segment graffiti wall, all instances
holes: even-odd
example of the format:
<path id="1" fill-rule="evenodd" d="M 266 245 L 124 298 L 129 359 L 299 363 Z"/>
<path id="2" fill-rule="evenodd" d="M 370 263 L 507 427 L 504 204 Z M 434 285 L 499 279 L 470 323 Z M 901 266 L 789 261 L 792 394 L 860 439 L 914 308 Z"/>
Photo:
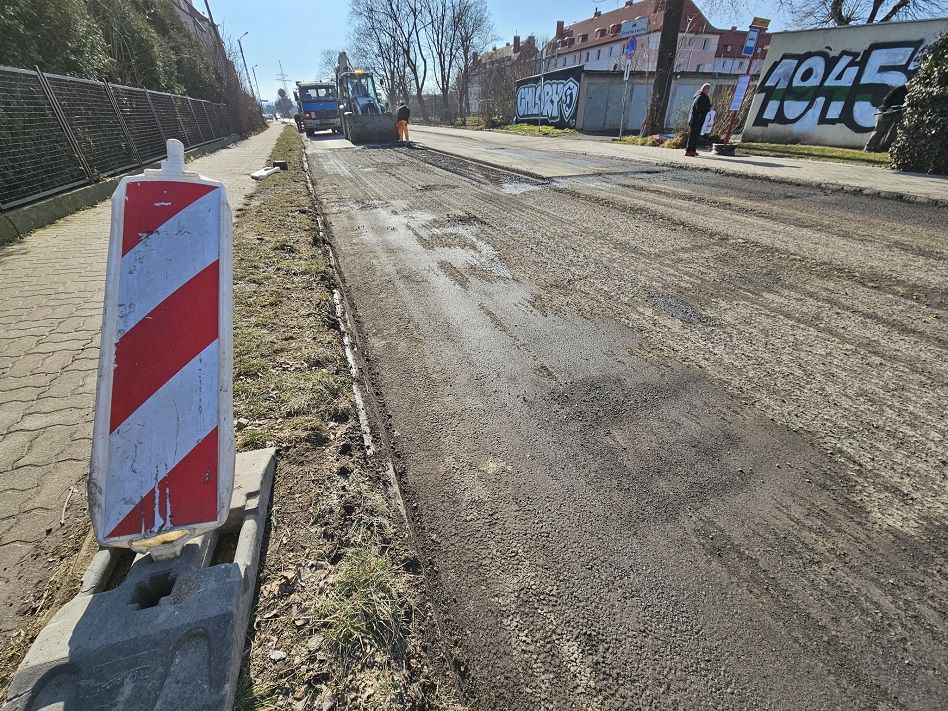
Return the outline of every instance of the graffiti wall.
<path id="1" fill-rule="evenodd" d="M 902 85 L 915 73 L 922 52 L 943 32 L 948 31 L 948 19 L 889 23 L 781 33 L 774 35 L 751 108 L 742 140 L 828 145 L 862 148 L 875 125 L 875 114 L 885 95 L 894 87 Z"/>
<path id="2" fill-rule="evenodd" d="M 560 128 L 575 128 L 579 103 L 580 87 L 582 76 L 581 67 L 543 74 L 542 81 L 540 76 L 528 77 L 517 82 L 516 106 L 516 122 L 540 122 Z"/>

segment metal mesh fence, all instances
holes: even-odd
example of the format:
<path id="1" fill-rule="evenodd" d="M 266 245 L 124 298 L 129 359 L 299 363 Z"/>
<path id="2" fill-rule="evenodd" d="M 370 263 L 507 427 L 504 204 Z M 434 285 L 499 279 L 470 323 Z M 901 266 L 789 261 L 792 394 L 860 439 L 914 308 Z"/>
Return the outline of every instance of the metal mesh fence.
<path id="1" fill-rule="evenodd" d="M 87 176 L 54 110 L 36 73 L 0 67 L 0 208 L 12 207 L 32 197 L 40 197 L 56 190 L 69 188 L 87 181 Z"/>
<path id="2" fill-rule="evenodd" d="M 189 100 L 185 97 L 174 95 L 173 99 L 178 112 L 179 118 L 184 129 L 186 140 L 184 141 L 185 146 L 189 148 L 203 143 L 203 138 L 198 125 L 191 108 Z"/>
<path id="3" fill-rule="evenodd" d="M 190 100 L 191 108 L 200 130 L 204 142 L 213 140 L 214 136 L 204 106 L 205 102 L 191 98 Z"/>
<path id="4" fill-rule="evenodd" d="M 162 131 L 145 90 L 120 86 L 113 86 L 112 90 L 128 131 L 137 150 L 139 161 L 147 162 L 165 154 L 165 144 Z"/>
<path id="5" fill-rule="evenodd" d="M 150 162 L 165 155 L 165 139 L 176 138 L 191 148 L 231 134 L 232 125 L 226 105 L 137 88 L 0 66 L 0 211 Z"/>
<path id="6" fill-rule="evenodd" d="M 165 93 L 149 91 L 148 94 L 155 111 L 158 117 L 161 127 L 165 139 L 174 138 L 180 140 L 187 146 L 187 140 L 179 119 L 173 96 Z"/>
<path id="7" fill-rule="evenodd" d="M 131 142 L 126 136 L 103 83 L 53 75 L 46 75 L 55 97 L 79 145 L 79 149 L 95 172 L 100 175 L 107 175 L 138 164 Z"/>
<path id="8" fill-rule="evenodd" d="M 219 105 L 213 104 L 208 104 L 207 107 L 209 111 L 216 136 L 222 136 L 229 135 L 230 131 L 228 125 L 225 120 L 225 116 L 227 112 L 222 109 Z"/>

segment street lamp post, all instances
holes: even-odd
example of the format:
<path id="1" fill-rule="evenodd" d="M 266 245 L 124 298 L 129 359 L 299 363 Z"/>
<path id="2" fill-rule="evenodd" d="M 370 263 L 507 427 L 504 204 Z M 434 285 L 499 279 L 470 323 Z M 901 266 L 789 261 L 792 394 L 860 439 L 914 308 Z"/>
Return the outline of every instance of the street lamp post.
<path id="1" fill-rule="evenodd" d="M 250 93 L 253 94 L 254 92 L 253 84 L 244 53 L 242 45 L 242 39 L 250 33 L 247 31 L 242 34 L 238 39 L 238 44 L 240 51 L 246 75 L 248 80 L 248 84 L 250 89 Z"/>
<path id="2" fill-rule="evenodd" d="M 259 87 L 259 84 L 255 70 L 258 65 L 254 65 L 251 69 L 256 87 L 257 95 L 259 101 L 262 106 L 262 94 Z"/>

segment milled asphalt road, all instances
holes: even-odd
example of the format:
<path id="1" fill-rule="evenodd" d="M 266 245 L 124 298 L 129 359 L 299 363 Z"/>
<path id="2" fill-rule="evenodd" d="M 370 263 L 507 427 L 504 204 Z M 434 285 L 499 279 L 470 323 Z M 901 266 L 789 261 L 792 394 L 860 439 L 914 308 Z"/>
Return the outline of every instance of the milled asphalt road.
<path id="1" fill-rule="evenodd" d="M 313 175 L 361 330 L 361 344 L 450 649 L 472 705 L 485 709 L 935 709 L 948 703 L 946 420 L 948 369 L 945 209 L 597 157 L 542 155 L 553 180 L 530 179 L 423 149 L 349 149 L 343 140 L 308 142 Z"/>

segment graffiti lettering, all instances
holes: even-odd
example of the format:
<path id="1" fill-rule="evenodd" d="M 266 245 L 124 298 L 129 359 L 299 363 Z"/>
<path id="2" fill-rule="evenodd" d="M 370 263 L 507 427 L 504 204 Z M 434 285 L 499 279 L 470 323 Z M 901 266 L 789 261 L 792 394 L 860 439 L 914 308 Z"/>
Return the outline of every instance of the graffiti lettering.
<path id="1" fill-rule="evenodd" d="M 774 63 L 758 89 L 763 98 L 753 126 L 790 125 L 803 131 L 822 125 L 843 124 L 856 133 L 870 132 L 875 124 L 875 113 L 885 95 L 892 87 L 904 84 L 915 71 L 923 40 L 872 44 L 861 53 L 843 51 L 834 56 L 822 51 L 784 55 Z"/>
<path id="2" fill-rule="evenodd" d="M 543 82 L 541 97 L 540 82 L 520 85 L 517 92 L 517 121 L 536 120 L 545 120 L 549 123 L 571 127 L 575 127 L 579 93 L 579 82 L 573 77 L 563 80 L 548 80 Z"/>

